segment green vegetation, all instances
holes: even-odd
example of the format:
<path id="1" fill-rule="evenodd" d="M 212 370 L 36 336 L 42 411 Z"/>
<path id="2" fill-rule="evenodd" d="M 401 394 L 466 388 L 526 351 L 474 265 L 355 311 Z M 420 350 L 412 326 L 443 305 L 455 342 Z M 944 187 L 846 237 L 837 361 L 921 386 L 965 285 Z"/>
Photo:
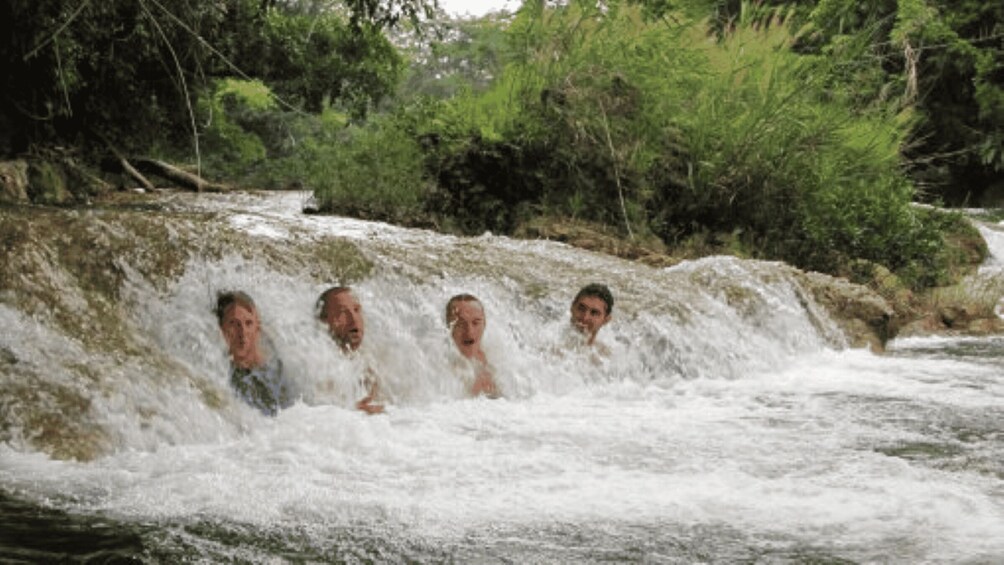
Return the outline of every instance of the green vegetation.
<path id="1" fill-rule="evenodd" d="M 157 0 L 113 0 L 69 6 L 54 0 L 17 0 L 0 7 L 6 100 L 0 113 L 0 150 L 10 155 L 64 146 L 115 173 L 123 156 L 153 156 L 181 163 L 213 180 L 265 188 L 305 187 L 314 191 L 321 209 L 461 232 L 525 233 L 542 218 L 562 218 L 615 231 L 629 240 L 685 249 L 715 249 L 752 257 L 784 260 L 800 268 L 847 274 L 860 264 L 881 266 L 914 290 L 953 282 L 986 250 L 959 236 L 958 221 L 913 205 L 913 201 L 967 202 L 998 191 L 1004 156 L 1004 9 L 999 2 L 944 0 L 760 0 L 573 0 L 564 6 L 528 0 L 517 14 L 447 22 L 428 0 L 238 0 L 169 6 Z M 54 179 L 68 174 L 43 165 L 31 168 Z"/>
<path id="2" fill-rule="evenodd" d="M 417 223 L 427 188 L 422 180 L 422 153 L 414 138 L 393 127 L 382 127 L 383 121 L 379 120 L 365 126 L 348 128 L 339 133 L 339 145 L 312 145 L 308 150 L 310 154 L 307 166 L 307 175 L 317 195 L 321 208 L 341 210 L 358 216 L 383 218 L 405 223 Z"/>
<path id="3" fill-rule="evenodd" d="M 279 143 L 286 131 L 301 128 L 298 117 L 315 115 L 330 108 L 360 119 L 394 90 L 403 70 L 403 61 L 383 31 L 432 11 L 431 0 L 352 0 L 346 3 L 332 0 L 222 0 L 218 2 L 168 3 L 158 0 L 109 0 L 69 3 L 58 0 L 13 0 L 0 4 L 0 74 L 6 87 L 0 110 L 0 152 L 9 155 L 22 154 L 40 146 L 72 147 L 96 163 L 118 150 L 125 155 L 155 154 L 200 163 L 204 150 L 199 140 L 203 134 L 234 142 L 238 147 L 224 149 L 249 162 L 261 153 L 252 140 L 229 125 L 247 126 L 240 116 L 228 116 L 229 124 L 213 122 L 220 114 L 206 114 L 235 92 L 232 80 L 264 81 L 276 105 L 271 116 L 256 116 L 265 127 L 255 133 L 266 148 Z M 244 104 L 249 100 L 247 91 L 238 97 Z"/>
<path id="4" fill-rule="evenodd" d="M 856 258 L 883 265 L 916 289 L 950 281 L 955 263 L 945 250 L 942 224 L 911 204 L 917 195 L 901 158 L 921 118 L 900 96 L 883 98 L 859 90 L 860 81 L 846 82 L 860 54 L 860 45 L 814 54 L 795 50 L 802 40 L 777 11 L 769 22 L 750 16 L 713 41 L 704 25 L 679 12 L 652 19 L 653 11 L 632 6 L 574 2 L 564 10 L 527 4 L 508 28 L 511 50 L 509 64 L 487 90 L 463 90 L 449 100 L 421 100 L 381 124 L 379 148 L 411 144 L 407 163 L 390 176 L 418 195 L 408 206 L 419 204 L 445 228 L 473 234 L 487 229 L 508 234 L 536 215 L 566 216 L 618 227 L 627 238 L 656 237 L 673 246 L 716 233 L 745 255 L 784 260 L 803 268 L 838 273 Z M 369 160 L 357 155 L 344 166 L 360 163 L 360 178 L 373 178 Z M 317 185 L 322 201 L 336 209 L 343 198 Z M 413 166 L 418 150 L 426 157 L 422 170 Z"/>
<path id="5" fill-rule="evenodd" d="M 446 99 L 467 90 L 482 92 L 488 88 L 495 77 L 499 75 L 510 52 L 507 36 L 508 18 L 498 14 L 490 14 L 480 19 L 458 19 L 424 29 L 424 36 L 428 40 L 404 50 L 411 60 L 398 91 L 394 104 L 409 104 L 423 97 Z"/>
<path id="6" fill-rule="evenodd" d="M 904 102 L 915 107 L 920 118 L 903 150 L 914 180 L 926 190 L 921 196 L 959 203 L 977 201 L 985 190 L 998 182 L 1004 167 L 1004 61 L 1004 3 L 964 0 L 904 0 L 864 3 L 847 0 L 822 0 L 812 13 L 812 35 L 807 38 L 806 47 L 831 50 L 862 36 L 869 38 L 868 54 L 882 63 L 871 67 L 873 88 L 878 97 L 900 92 Z"/>

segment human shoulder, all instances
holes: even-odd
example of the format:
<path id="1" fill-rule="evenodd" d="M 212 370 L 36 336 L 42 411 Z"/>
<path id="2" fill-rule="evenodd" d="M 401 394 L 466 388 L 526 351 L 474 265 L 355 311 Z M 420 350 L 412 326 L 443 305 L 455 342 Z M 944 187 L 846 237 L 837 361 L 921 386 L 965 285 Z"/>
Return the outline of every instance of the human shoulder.
<path id="1" fill-rule="evenodd" d="M 292 383 L 283 376 L 283 365 L 281 359 L 273 355 L 262 364 L 251 368 L 242 368 L 231 364 L 231 370 L 230 377 L 231 385 L 243 400 L 266 415 L 275 415 L 279 409 L 292 406 L 294 394 Z"/>

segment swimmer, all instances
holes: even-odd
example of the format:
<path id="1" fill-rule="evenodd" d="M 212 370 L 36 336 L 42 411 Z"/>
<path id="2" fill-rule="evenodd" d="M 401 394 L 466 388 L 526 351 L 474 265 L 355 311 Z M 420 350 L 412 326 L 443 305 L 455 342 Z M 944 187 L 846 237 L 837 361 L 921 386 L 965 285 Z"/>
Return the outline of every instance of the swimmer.
<path id="1" fill-rule="evenodd" d="M 358 352 L 363 343 L 365 332 L 365 321 L 361 304 L 350 287 L 338 286 L 327 289 L 317 300 L 318 318 L 327 325 L 330 335 L 344 354 L 351 354 Z M 368 365 L 364 371 L 366 375 L 362 382 L 366 395 L 355 404 L 356 408 L 370 414 L 376 414 L 384 411 L 384 406 L 378 402 L 380 389 L 378 377 Z"/>
<path id="2" fill-rule="evenodd" d="M 481 340 L 485 330 L 486 319 L 483 306 L 477 298 L 469 294 L 459 294 L 449 299 L 446 308 L 446 321 L 455 345 L 462 356 L 473 363 L 477 374 L 469 391 L 472 396 L 484 395 L 490 398 L 497 398 L 501 396 L 481 345 Z"/>
<path id="3" fill-rule="evenodd" d="M 585 338 L 585 344 L 590 347 L 594 347 L 601 353 L 606 354 L 610 351 L 604 344 L 597 342 L 596 337 L 601 328 L 610 321 L 614 302 L 613 296 L 608 287 L 602 284 L 592 283 L 581 288 L 574 298 L 570 310 L 572 327 Z"/>
<path id="4" fill-rule="evenodd" d="M 257 307 L 249 295 L 240 291 L 231 291 L 218 294 L 215 311 L 220 329 L 227 344 L 231 362 L 230 381 L 231 385 L 244 401 L 269 416 L 275 416 L 279 409 L 286 408 L 292 404 L 290 383 L 282 377 L 282 363 L 277 357 L 268 360 L 261 344 L 261 325 Z"/>

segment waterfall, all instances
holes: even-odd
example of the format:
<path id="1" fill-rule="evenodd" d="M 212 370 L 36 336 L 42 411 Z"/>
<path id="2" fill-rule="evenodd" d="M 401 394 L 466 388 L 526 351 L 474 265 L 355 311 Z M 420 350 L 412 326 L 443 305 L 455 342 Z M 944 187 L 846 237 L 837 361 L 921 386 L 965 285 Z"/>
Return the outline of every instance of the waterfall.
<path id="1" fill-rule="evenodd" d="M 7 427 L 8 440 L 21 445 L 43 445 L 58 456 L 88 457 L 124 448 L 151 449 L 164 444 L 206 440 L 246 425 L 249 414 L 228 390 L 226 349 L 212 310 L 217 292 L 238 289 L 252 294 L 258 305 L 266 338 L 283 362 L 304 404 L 351 406 L 359 365 L 340 354 L 313 313 L 318 295 L 330 285 L 352 283 L 363 304 L 368 327 L 365 350 L 379 368 L 384 385 L 396 405 L 407 406 L 463 397 L 463 389 L 450 363 L 452 348 L 442 316 L 448 296 L 465 291 L 480 297 L 489 320 L 483 344 L 506 396 L 515 399 L 575 390 L 591 382 L 621 381 L 668 386 L 679 379 L 710 378 L 734 379 L 781 366 L 792 357 L 840 343 L 839 332 L 780 265 L 715 257 L 660 270 L 547 241 L 522 241 L 489 235 L 461 238 L 342 218 L 300 215 L 303 193 L 263 196 L 167 197 L 160 210 L 46 211 L 21 220 L 32 237 L 11 252 L 17 270 L 0 310 L 5 331 L 1 345 L 8 359 L 6 404 L 17 407 Z M 560 338 L 568 330 L 570 301 L 579 287 L 594 280 L 610 285 L 616 297 L 613 321 L 602 330 L 614 353 L 600 363 L 584 363 L 581 355 L 561 351 Z M 44 221 L 62 225 L 57 231 L 39 227 Z"/>
<path id="2" fill-rule="evenodd" d="M 659 269 L 547 241 L 523 241 L 487 234 L 466 238 L 339 217 L 302 215 L 303 193 L 168 194 L 138 203 L 96 210 L 0 208 L 6 256 L 0 299 L 0 492 L 39 507 L 119 524 L 133 532 L 150 560 L 299 561 L 746 561 L 853 560 L 890 562 L 991 561 L 1004 557 L 1002 497 L 1004 390 L 999 342 L 954 342 L 948 358 L 940 341 L 906 341 L 884 357 L 849 347 L 840 331 L 788 266 L 719 256 Z M 268 343 L 296 385 L 297 401 L 272 419 L 238 400 L 228 384 L 226 347 L 212 310 L 218 291 L 243 289 L 256 299 Z M 505 398 L 468 398 L 453 362 L 456 354 L 444 321 L 445 301 L 461 291 L 479 296 L 487 316 L 484 348 Z M 335 283 L 352 285 L 363 306 L 367 336 L 360 356 L 342 355 L 314 313 L 318 294 Z M 582 284 L 604 282 L 616 295 L 612 321 L 599 332 L 611 352 L 606 358 L 567 345 L 570 301 Z M 386 415 L 369 416 L 354 409 L 364 362 L 375 366 L 390 398 Z"/>
<path id="3" fill-rule="evenodd" d="M 971 293 L 976 296 L 989 295 L 992 301 L 996 296 L 997 304 L 994 310 L 998 317 L 1004 318 L 1004 222 L 991 222 L 978 220 L 978 215 L 974 223 L 987 244 L 988 250 L 988 257 L 980 267 L 978 272 L 967 281 Z"/>

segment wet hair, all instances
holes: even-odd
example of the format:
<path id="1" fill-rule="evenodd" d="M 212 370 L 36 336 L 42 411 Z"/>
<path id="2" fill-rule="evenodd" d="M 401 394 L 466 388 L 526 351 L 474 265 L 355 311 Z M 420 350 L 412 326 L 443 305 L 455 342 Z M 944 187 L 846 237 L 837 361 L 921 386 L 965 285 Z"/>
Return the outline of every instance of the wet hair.
<path id="1" fill-rule="evenodd" d="M 475 302 L 482 307 L 482 312 L 484 309 L 483 305 L 479 299 L 473 295 L 465 293 L 461 294 L 458 294 L 450 298 L 446 305 L 445 314 L 445 319 L 448 326 L 451 322 L 452 312 L 454 304 L 461 302 Z"/>
<path id="2" fill-rule="evenodd" d="M 324 320 L 325 316 L 325 308 L 328 298 L 345 292 L 352 292 L 352 288 L 348 286 L 333 286 L 321 293 L 315 304 L 315 315 L 319 320 Z"/>
<path id="3" fill-rule="evenodd" d="M 247 293 L 240 291 L 222 291 L 218 293 L 216 306 L 214 310 L 218 320 L 218 324 L 222 326 L 224 316 L 229 309 L 235 305 L 239 305 L 253 312 L 257 312 L 257 308 L 253 300 Z"/>
<path id="4" fill-rule="evenodd" d="M 603 300 L 607 307 L 607 315 L 611 315 L 614 304 L 614 299 L 612 294 L 607 286 L 599 283 L 591 283 L 581 288 L 574 298 L 573 305 L 581 298 L 590 296 L 594 296 Z"/>

